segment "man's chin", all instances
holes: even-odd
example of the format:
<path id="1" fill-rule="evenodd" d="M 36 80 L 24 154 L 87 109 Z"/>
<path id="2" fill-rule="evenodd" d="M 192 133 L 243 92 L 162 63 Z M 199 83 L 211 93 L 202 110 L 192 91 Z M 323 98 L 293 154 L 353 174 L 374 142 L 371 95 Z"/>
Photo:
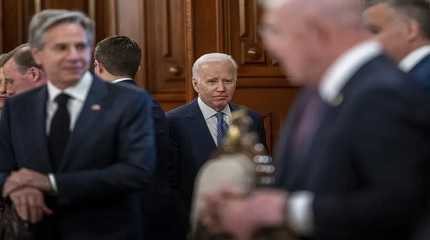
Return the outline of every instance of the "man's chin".
<path id="1" fill-rule="evenodd" d="M 224 109 L 227 104 L 228 106 L 228 101 L 218 101 L 220 102 L 216 102 L 214 105 L 216 109 L 220 110 Z"/>

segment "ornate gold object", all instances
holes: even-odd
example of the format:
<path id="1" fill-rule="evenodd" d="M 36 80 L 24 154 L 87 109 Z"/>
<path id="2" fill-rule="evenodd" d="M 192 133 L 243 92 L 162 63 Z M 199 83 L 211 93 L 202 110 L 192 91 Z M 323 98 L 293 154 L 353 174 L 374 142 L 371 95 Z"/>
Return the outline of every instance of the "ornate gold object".
<path id="1" fill-rule="evenodd" d="M 199 214 L 203 204 L 203 196 L 210 192 L 216 191 L 227 186 L 233 187 L 242 191 L 245 195 L 250 192 L 259 187 L 267 187 L 272 185 L 274 181 L 275 167 L 273 166 L 271 157 L 267 155 L 264 145 L 258 142 L 258 138 L 256 133 L 250 131 L 252 120 L 247 114 L 247 110 L 240 110 L 233 113 L 230 126 L 226 136 L 222 144 L 208 161 L 202 167 L 196 179 L 194 191 L 194 197 L 192 211 L 192 230 L 191 239 L 196 240 L 218 240 L 235 239 L 225 234 L 213 234 L 208 232 L 204 225 L 199 222 Z M 290 240 L 294 239 L 290 231 L 284 226 L 267 229 L 261 229 L 253 238 L 253 240 Z"/>

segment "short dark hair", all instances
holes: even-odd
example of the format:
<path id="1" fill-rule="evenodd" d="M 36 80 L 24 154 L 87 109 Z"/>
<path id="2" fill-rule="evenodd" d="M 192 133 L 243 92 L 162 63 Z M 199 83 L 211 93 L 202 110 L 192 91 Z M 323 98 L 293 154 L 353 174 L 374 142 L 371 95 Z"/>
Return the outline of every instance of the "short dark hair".
<path id="1" fill-rule="evenodd" d="M 124 36 L 114 36 L 105 39 L 96 44 L 94 58 L 104 66 L 108 72 L 114 75 L 119 76 L 128 76 L 133 78 L 136 74 L 138 70 L 140 64 L 141 56 L 141 49 L 137 43 L 133 40 L 128 37 Z"/>
<path id="2" fill-rule="evenodd" d="M 426 38 L 430 39 L 430 0 L 367 0 L 367 5 L 370 6 L 375 5 L 379 3 L 383 3 L 387 4 L 405 15 L 417 21 L 420 26 L 421 31 Z"/>

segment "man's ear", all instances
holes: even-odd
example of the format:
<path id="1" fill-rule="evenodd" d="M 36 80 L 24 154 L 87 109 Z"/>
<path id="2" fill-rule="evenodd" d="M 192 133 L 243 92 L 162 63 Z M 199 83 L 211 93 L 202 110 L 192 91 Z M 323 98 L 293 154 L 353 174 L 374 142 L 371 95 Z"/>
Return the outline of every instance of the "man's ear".
<path id="1" fill-rule="evenodd" d="M 34 82 L 40 81 L 40 70 L 35 67 L 30 67 L 27 71 L 31 76 L 31 82 L 36 83 Z"/>
<path id="2" fill-rule="evenodd" d="M 101 73 L 102 75 L 105 70 L 103 66 L 99 61 L 95 60 L 94 61 L 94 72 L 99 75 L 100 75 Z"/>
<path id="3" fill-rule="evenodd" d="M 198 82 L 197 83 L 198 80 L 194 78 L 192 79 L 192 83 L 194 90 L 198 93 L 199 93 Z"/>
<path id="4" fill-rule="evenodd" d="M 331 31 L 330 26 L 326 22 L 319 18 L 310 18 L 305 20 L 307 25 L 309 30 L 311 34 L 311 39 L 315 40 L 316 41 L 322 45 L 329 44 L 333 41 L 333 35 Z"/>
<path id="5" fill-rule="evenodd" d="M 407 28 L 407 39 L 410 43 L 411 42 L 419 38 L 421 34 L 421 29 L 420 25 L 416 20 L 410 19 L 409 19 L 406 24 Z"/>

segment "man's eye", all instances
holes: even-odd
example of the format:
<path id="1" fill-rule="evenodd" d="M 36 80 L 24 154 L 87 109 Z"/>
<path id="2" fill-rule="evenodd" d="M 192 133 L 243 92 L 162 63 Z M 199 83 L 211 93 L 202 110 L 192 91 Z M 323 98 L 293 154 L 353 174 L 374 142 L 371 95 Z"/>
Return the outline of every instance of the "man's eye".
<path id="1" fill-rule="evenodd" d="M 10 78 L 5 78 L 5 82 L 9 84 L 13 84 L 14 82 L 14 80 Z"/>
<path id="2" fill-rule="evenodd" d="M 58 51 L 63 51 L 67 49 L 67 46 L 65 45 L 57 45 L 53 48 Z"/>
<path id="3" fill-rule="evenodd" d="M 76 46 L 77 50 L 85 50 L 87 47 L 87 45 L 83 43 L 81 44 L 79 44 Z"/>
<path id="4" fill-rule="evenodd" d="M 367 28 L 371 33 L 375 35 L 380 33 L 381 31 L 378 27 L 372 26 L 368 26 Z"/>

